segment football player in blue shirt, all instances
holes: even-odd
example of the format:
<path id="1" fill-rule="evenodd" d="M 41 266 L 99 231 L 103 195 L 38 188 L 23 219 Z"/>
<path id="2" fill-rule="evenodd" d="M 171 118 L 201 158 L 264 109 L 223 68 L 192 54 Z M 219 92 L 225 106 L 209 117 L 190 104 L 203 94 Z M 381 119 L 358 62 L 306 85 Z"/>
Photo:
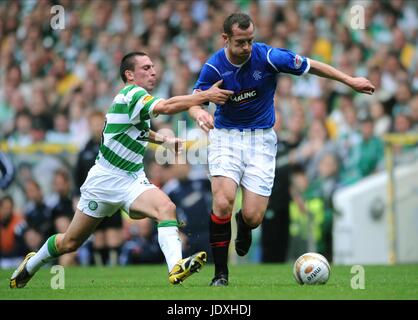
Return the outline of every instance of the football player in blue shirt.
<path id="1" fill-rule="evenodd" d="M 208 161 L 213 195 L 213 208 L 210 218 L 210 240 L 215 266 L 215 276 L 211 282 L 212 286 L 228 286 L 228 269 L 227 265 L 228 249 L 231 236 L 231 217 L 237 189 L 240 185 L 243 193 L 242 208 L 236 215 L 237 227 L 237 235 L 235 246 L 237 254 L 243 256 L 248 252 L 252 240 L 250 231 L 260 225 L 266 210 L 274 179 L 277 138 L 272 128 L 275 122 L 274 97 L 278 74 L 282 72 L 298 75 L 309 73 L 339 81 L 362 93 L 372 94 L 375 88 L 367 79 L 360 77 L 352 77 L 326 64 L 297 54 L 286 49 L 274 48 L 266 44 L 253 42 L 254 36 L 254 24 L 248 15 L 241 13 L 234 13 L 225 20 L 223 38 L 226 46 L 212 55 L 203 67 L 198 80 L 194 87 L 195 91 L 206 90 L 219 80 L 223 79 L 223 87 L 234 92 L 227 103 L 217 106 L 214 123 L 212 116 L 200 106 L 192 107 L 189 111 L 190 116 L 197 121 L 200 127 L 209 133 Z"/>

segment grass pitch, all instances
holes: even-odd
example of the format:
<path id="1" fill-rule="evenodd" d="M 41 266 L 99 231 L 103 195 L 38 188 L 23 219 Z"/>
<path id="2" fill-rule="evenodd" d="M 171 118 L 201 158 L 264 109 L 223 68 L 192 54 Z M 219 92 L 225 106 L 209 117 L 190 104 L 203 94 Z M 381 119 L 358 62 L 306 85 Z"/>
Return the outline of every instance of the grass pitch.
<path id="1" fill-rule="evenodd" d="M 48 268 L 41 269 L 28 284 L 24 289 L 9 289 L 9 278 L 13 270 L 0 270 L 0 299 L 4 300 L 29 299 L 53 300 L 57 299 L 98 300 L 106 299 L 113 300 L 118 299 L 163 300 L 293 300 L 330 299 L 334 300 L 359 299 L 363 300 L 370 299 L 396 300 L 401 299 L 418 300 L 418 265 L 378 266 L 365 266 L 365 289 L 353 289 L 351 286 L 352 278 L 356 275 L 351 273 L 351 266 L 331 266 L 331 276 L 327 284 L 319 286 L 302 286 L 297 284 L 293 278 L 291 264 L 244 264 L 230 267 L 230 285 L 226 287 L 208 287 L 213 273 L 213 265 L 206 265 L 201 272 L 190 277 L 182 285 L 174 286 L 168 283 L 167 270 L 165 265 L 134 266 L 101 268 L 97 267 L 65 267 L 65 289 L 51 289 L 51 281 L 56 274 L 52 274 Z"/>

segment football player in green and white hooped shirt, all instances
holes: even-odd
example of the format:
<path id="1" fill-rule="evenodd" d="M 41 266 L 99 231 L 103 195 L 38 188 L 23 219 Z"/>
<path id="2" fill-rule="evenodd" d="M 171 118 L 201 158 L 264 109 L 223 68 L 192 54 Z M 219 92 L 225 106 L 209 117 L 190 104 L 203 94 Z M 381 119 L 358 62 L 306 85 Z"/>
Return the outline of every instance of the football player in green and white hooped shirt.
<path id="1" fill-rule="evenodd" d="M 105 216 L 110 216 L 121 210 L 128 212 L 131 218 L 138 219 L 148 217 L 158 221 L 158 239 L 169 269 L 169 283 L 178 284 L 202 267 L 206 261 L 207 254 L 202 251 L 182 260 L 181 241 L 179 237 L 175 206 L 165 193 L 147 181 L 143 167 L 143 157 L 147 142 L 166 143 L 176 147 L 182 142 L 178 139 L 160 135 L 150 130 L 150 118 L 159 114 L 171 114 L 186 110 L 192 106 L 210 101 L 219 104 L 224 104 L 233 92 L 219 88 L 220 81 L 208 90 L 192 95 L 178 96 L 166 100 L 153 97 L 149 92 L 155 87 L 156 75 L 151 59 L 143 52 L 131 52 L 121 60 L 120 75 L 126 85 L 116 96 L 106 116 L 106 122 L 103 133 L 103 139 L 95 165 L 90 170 L 85 182 L 80 189 L 81 197 L 71 224 L 65 233 L 53 235 L 45 243 L 37 253 L 33 252 L 29 253 L 10 278 L 10 288 L 23 288 L 42 265 L 63 254 L 76 251 L 91 234 Z"/>

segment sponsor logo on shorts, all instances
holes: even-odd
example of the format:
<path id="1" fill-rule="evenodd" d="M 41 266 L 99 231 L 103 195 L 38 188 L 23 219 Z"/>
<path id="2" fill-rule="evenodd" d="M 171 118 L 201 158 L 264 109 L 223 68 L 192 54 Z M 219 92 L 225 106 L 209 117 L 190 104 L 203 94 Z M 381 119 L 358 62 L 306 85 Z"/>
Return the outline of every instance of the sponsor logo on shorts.
<path id="1" fill-rule="evenodd" d="M 222 168 L 221 167 L 221 163 L 219 162 L 215 162 L 217 163 L 209 163 L 209 166 L 210 170 L 214 170 Z"/>
<path id="2" fill-rule="evenodd" d="M 93 211 L 95 211 L 98 207 L 98 203 L 95 201 L 90 201 L 88 204 L 88 208 Z"/>
<path id="3" fill-rule="evenodd" d="M 259 185 L 259 188 L 265 191 L 270 191 L 270 188 L 267 187 L 263 185 Z"/>

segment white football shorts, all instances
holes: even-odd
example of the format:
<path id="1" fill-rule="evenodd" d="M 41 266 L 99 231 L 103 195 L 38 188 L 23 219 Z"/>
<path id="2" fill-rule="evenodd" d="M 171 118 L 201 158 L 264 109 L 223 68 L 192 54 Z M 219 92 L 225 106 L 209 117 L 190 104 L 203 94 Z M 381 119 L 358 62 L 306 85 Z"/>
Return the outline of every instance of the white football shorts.
<path id="1" fill-rule="evenodd" d="M 277 136 L 273 129 L 262 129 L 251 131 L 246 131 L 219 129 L 215 128 L 209 132 L 209 140 L 208 155 L 209 171 L 211 176 L 222 176 L 231 178 L 237 183 L 250 191 L 263 196 L 270 196 L 273 185 L 275 172 L 277 147 Z"/>
<path id="2" fill-rule="evenodd" d="M 80 187 L 81 195 L 77 208 L 87 215 L 97 218 L 102 218 L 108 216 L 112 216 L 117 210 L 122 209 L 127 212 L 135 199 L 145 191 L 157 187 L 149 182 L 143 170 L 136 173 L 129 173 L 119 170 L 107 168 L 100 164 L 96 163 L 90 170 L 84 184 Z"/>

